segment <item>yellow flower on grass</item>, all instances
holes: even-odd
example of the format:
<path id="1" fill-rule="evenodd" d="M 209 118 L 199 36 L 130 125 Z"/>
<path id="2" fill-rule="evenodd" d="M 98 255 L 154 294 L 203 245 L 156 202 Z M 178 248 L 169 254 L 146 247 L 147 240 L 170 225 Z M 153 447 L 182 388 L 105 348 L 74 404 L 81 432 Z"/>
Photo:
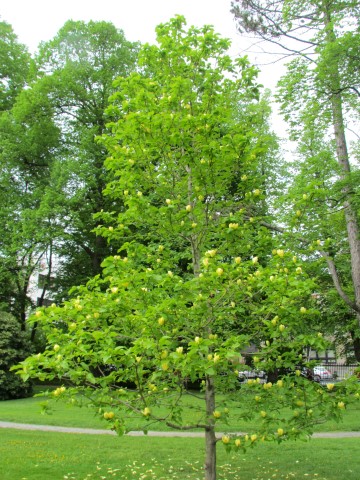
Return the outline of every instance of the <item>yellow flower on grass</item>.
<path id="1" fill-rule="evenodd" d="M 235 442 L 234 441 L 236 447 L 240 447 L 241 445 L 241 440 L 240 439 L 236 439 Z"/>
<path id="2" fill-rule="evenodd" d="M 335 385 L 331 383 L 330 383 L 328 384 L 327 385 L 327 389 L 330 391 L 334 389 Z"/>
<path id="3" fill-rule="evenodd" d="M 213 417 L 217 419 L 221 417 L 221 412 L 220 412 L 216 410 L 213 412 Z"/>
<path id="4" fill-rule="evenodd" d="M 145 407 L 143 411 L 142 412 L 144 416 L 149 416 L 151 413 L 151 411 L 149 407 Z"/>
<path id="5" fill-rule="evenodd" d="M 230 443 L 230 437 L 226 435 L 225 434 L 222 438 L 222 441 L 225 445 Z"/>

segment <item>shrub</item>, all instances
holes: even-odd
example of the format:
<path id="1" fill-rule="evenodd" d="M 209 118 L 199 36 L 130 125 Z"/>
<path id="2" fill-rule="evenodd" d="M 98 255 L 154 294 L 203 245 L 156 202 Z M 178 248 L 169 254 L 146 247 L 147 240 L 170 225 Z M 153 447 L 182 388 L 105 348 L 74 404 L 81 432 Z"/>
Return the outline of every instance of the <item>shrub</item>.
<path id="1" fill-rule="evenodd" d="M 11 371 L 11 367 L 26 358 L 31 352 L 31 344 L 25 332 L 21 330 L 21 326 L 17 319 L 11 315 L 5 312 L 0 312 L 0 400 L 6 400 L 26 397 L 31 395 L 32 389 L 30 382 L 25 382 L 17 375 Z"/>

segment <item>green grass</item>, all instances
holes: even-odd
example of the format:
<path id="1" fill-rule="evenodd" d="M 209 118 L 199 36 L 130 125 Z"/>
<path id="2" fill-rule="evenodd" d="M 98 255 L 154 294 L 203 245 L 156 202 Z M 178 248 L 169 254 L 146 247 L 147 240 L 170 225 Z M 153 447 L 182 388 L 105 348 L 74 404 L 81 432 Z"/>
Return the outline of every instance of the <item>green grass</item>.
<path id="1" fill-rule="evenodd" d="M 170 480 L 203 479 L 202 470 L 204 451 L 204 441 L 200 439 L 181 438 L 119 437 L 92 435 L 64 434 L 48 432 L 19 431 L 8 429 L 2 429 L 0 437 L 1 480 L 86 480 L 95 479 Z M 358 480 L 360 469 L 360 438 L 348 438 L 346 439 L 314 439 L 307 443 L 299 442 L 292 442 L 280 444 L 264 444 L 244 453 L 226 453 L 222 445 L 218 444 L 218 480 L 278 480 L 283 479 Z"/>
<path id="2" fill-rule="evenodd" d="M 31 398 L 0 402 L 0 420 L 24 423 L 29 423 L 60 426 L 102 429 L 107 427 L 106 422 L 101 419 L 92 408 L 72 406 L 62 401 L 51 401 L 49 410 L 42 412 L 42 407 L 47 401 L 47 397 L 34 397 Z M 334 421 L 329 421 L 316 427 L 316 432 L 341 431 L 360 431 L 360 402 L 349 406 L 344 415 L 343 421 L 338 423 Z M 254 422 L 248 423 L 239 420 L 234 424 L 227 426 L 222 425 L 218 428 L 222 431 L 249 431 L 255 427 Z M 154 424 L 149 427 L 152 430 L 170 430 L 159 424 Z M 192 412 L 190 407 L 186 413 L 191 416 Z M 189 406 L 191 406 L 192 399 L 189 399 Z"/>

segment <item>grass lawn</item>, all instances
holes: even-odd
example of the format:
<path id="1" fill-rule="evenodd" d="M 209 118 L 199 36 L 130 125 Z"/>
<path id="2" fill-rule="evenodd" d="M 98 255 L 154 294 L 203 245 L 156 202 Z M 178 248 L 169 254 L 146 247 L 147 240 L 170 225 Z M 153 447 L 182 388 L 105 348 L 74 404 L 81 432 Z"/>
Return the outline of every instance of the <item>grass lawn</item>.
<path id="1" fill-rule="evenodd" d="M 35 397 L 31 398 L 0 402 L 0 420 L 24 423 L 31 423 L 38 424 L 101 429 L 107 427 L 106 422 L 101 419 L 99 415 L 96 415 L 93 409 L 86 407 L 81 408 L 72 406 L 60 400 L 56 401 L 51 401 L 48 413 L 42 413 L 41 405 L 47 401 L 47 397 Z M 360 401 L 352 405 L 345 411 L 343 421 L 339 423 L 332 421 L 317 426 L 315 431 L 360 431 Z M 219 425 L 219 431 L 250 431 L 255 424 L 240 420 L 230 426 Z M 154 424 L 149 427 L 150 430 L 170 430 L 159 424 Z M 193 399 L 189 398 L 189 407 L 185 414 L 191 417 L 192 413 Z"/>
<path id="2" fill-rule="evenodd" d="M 0 438 L 1 480 L 85 480 L 95 479 L 170 480 L 203 479 L 202 470 L 204 443 L 202 439 L 179 438 L 129 437 L 116 437 L 104 435 L 84 435 L 2 429 Z M 244 453 L 226 453 L 222 445 L 218 444 L 218 480 L 277 480 L 281 479 L 358 480 L 360 469 L 360 438 L 348 438 L 346 439 L 313 439 L 309 442 L 291 442 L 279 445 L 273 444 L 264 444 Z"/>

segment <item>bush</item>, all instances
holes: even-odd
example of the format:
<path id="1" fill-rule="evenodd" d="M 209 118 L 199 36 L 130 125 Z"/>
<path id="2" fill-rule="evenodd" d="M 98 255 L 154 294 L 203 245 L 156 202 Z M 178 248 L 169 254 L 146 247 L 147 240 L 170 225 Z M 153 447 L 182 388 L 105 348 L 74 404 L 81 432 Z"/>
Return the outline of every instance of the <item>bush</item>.
<path id="1" fill-rule="evenodd" d="M 25 332 L 21 330 L 21 326 L 15 317 L 5 312 L 0 312 L 0 400 L 6 400 L 26 397 L 31 395 L 32 389 L 30 382 L 25 382 L 17 375 L 11 371 L 11 367 L 26 358 L 31 352 L 31 344 Z"/>

